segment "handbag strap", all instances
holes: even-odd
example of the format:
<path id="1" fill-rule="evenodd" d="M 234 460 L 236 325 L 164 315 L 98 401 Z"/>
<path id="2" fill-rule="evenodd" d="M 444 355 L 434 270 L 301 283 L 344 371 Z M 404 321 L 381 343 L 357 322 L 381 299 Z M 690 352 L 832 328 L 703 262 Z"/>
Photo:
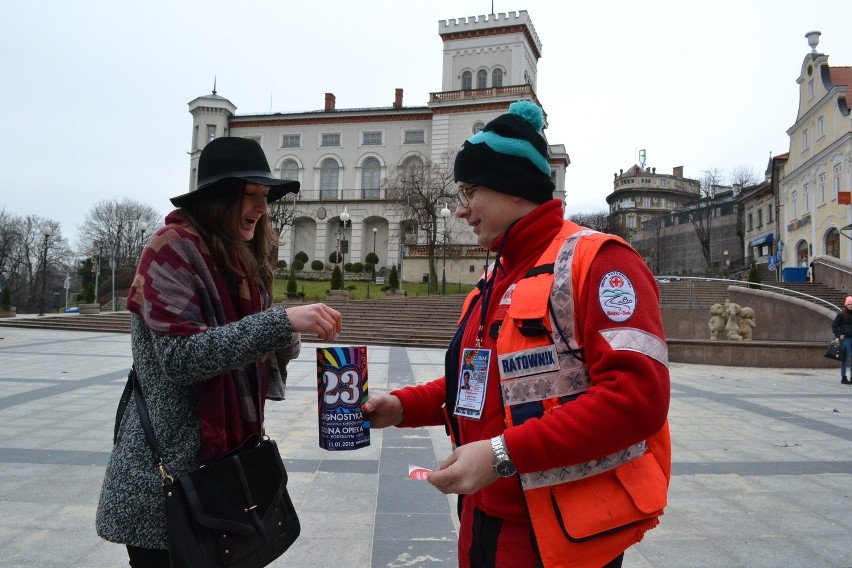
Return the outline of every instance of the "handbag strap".
<path id="1" fill-rule="evenodd" d="M 174 480 L 167 472 L 162 455 L 163 453 L 156 438 L 148 410 L 135 368 L 135 366 L 132 366 L 128 375 L 128 380 L 121 398 L 118 412 L 122 415 L 129 401 L 130 395 L 133 395 L 142 427 L 145 435 L 146 440 L 152 452 L 155 464 L 159 471 L 163 484 L 169 484 Z M 118 423 L 116 425 L 115 435 L 117 438 Z"/>

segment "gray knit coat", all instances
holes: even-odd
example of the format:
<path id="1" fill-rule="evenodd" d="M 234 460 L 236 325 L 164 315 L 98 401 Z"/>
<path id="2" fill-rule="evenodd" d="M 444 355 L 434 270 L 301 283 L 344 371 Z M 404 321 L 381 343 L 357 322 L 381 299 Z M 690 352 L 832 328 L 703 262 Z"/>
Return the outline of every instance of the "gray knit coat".
<path id="1" fill-rule="evenodd" d="M 200 422 L 196 408 L 195 384 L 242 366 L 251 364 L 264 354 L 274 352 L 270 373 L 269 398 L 282 399 L 287 360 L 298 355 L 299 333 L 293 333 L 286 313 L 282 307 L 275 307 L 191 336 L 179 337 L 158 335 L 149 330 L 139 316 L 133 315 L 131 321 L 131 338 L 133 359 L 151 419 L 169 474 L 175 477 L 198 468 L 197 455 L 200 448 Z M 164 500 L 160 477 L 142 429 L 135 403 L 132 397 L 122 418 L 117 440 L 108 463 L 96 515 L 97 533 L 105 540 L 145 548 L 168 549 Z"/>

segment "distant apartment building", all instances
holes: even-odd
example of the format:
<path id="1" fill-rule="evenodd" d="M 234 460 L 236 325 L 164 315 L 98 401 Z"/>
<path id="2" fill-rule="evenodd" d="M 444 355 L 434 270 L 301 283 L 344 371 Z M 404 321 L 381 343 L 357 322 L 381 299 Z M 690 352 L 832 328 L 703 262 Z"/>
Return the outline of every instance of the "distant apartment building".
<path id="1" fill-rule="evenodd" d="M 512 102 L 525 99 L 541 105 L 536 94 L 538 64 L 543 46 L 526 11 L 439 21 L 437 30 L 443 45 L 443 67 L 440 90 L 429 93 L 426 106 L 405 106 L 403 88 L 395 91 L 392 105 L 372 108 L 338 108 L 334 93 L 326 93 L 321 110 L 238 115 L 234 103 L 214 92 L 191 101 L 188 108 L 193 118 L 189 186 L 195 185 L 198 157 L 206 142 L 221 136 L 238 136 L 255 139 L 262 145 L 275 176 L 301 181 L 301 191 L 293 199 L 294 219 L 281 229 L 279 257 L 290 263 L 299 250 L 324 262 L 345 243 L 346 261 L 361 262 L 373 251 L 379 258 L 377 269 L 401 265 L 404 280 L 418 280 L 429 271 L 425 258 L 427 230 L 441 232 L 439 255 L 447 250 L 446 279 L 452 282 L 475 282 L 482 268 L 484 254 L 465 225 L 453 217 L 436 219 L 435 226 L 425 226 L 404 212 L 387 192 L 386 182 L 404 168 L 447 162 L 461 143 L 507 109 Z M 551 173 L 556 187 L 554 198 L 565 200 L 565 171 L 570 161 L 564 145 L 549 143 Z M 453 212 L 456 204 L 448 199 L 446 205 Z M 345 210 L 350 223 L 340 222 Z"/>
<path id="2" fill-rule="evenodd" d="M 778 189 L 788 155 L 785 153 L 771 158 L 766 169 L 764 181 L 752 187 L 743 188 L 738 202 L 742 211 L 744 251 L 745 264 L 749 267 L 754 263 L 762 280 L 780 280 L 783 265 L 777 259 L 778 244 L 780 237 L 778 218 Z"/>
<path id="3" fill-rule="evenodd" d="M 814 31 L 806 34 L 811 51 L 805 56 L 797 82 L 799 87 L 799 104 L 795 123 L 787 130 L 790 140 L 789 152 L 779 190 L 779 216 L 783 237 L 781 258 L 785 266 L 808 266 L 814 256 L 825 255 L 852 262 L 852 239 L 844 237 L 852 236 L 852 206 L 849 201 L 852 188 L 852 120 L 849 97 L 852 84 L 852 67 L 830 67 L 828 61 L 828 56 L 817 51 L 821 32 Z"/>
<path id="4" fill-rule="evenodd" d="M 653 167 L 644 167 L 644 150 L 640 156 L 641 165 L 635 164 L 625 171 L 614 174 L 613 191 L 606 198 L 609 210 L 608 220 L 611 231 L 631 241 L 634 235 L 642 231 L 645 224 L 652 220 L 668 214 L 680 208 L 686 203 L 694 201 L 699 197 L 700 187 L 699 181 L 683 177 L 683 166 L 674 167 L 671 175 L 659 173 Z"/>

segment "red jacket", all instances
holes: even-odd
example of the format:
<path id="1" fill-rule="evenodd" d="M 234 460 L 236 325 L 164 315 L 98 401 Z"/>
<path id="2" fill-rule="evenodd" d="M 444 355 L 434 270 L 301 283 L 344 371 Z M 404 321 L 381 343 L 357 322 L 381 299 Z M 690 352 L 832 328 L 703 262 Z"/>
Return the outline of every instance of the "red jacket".
<path id="1" fill-rule="evenodd" d="M 487 310 L 482 347 L 492 350 L 485 403 L 481 420 L 459 418 L 459 442 L 463 444 L 504 434 L 507 450 L 521 473 L 539 471 L 595 459 L 649 438 L 663 427 L 668 410 L 669 392 L 669 374 L 665 365 L 644 355 L 627 351 L 614 352 L 599 331 L 626 325 L 612 320 L 602 310 L 598 296 L 598 284 L 605 274 L 616 268 L 632 281 L 637 300 L 634 312 L 627 325 L 664 338 L 656 283 L 645 265 L 637 262 L 636 252 L 616 241 L 605 243 L 592 263 L 588 279 L 581 296 L 575 299 L 577 333 L 582 337 L 592 385 L 582 397 L 572 403 L 570 412 L 558 412 L 505 429 L 497 361 L 496 340 L 487 333 L 492 322 L 502 320 L 508 307 L 498 304 L 508 287 L 522 278 L 546 250 L 563 225 L 561 202 L 553 200 L 542 205 L 516 223 L 505 237 L 501 261 L 503 272 L 498 272 Z M 444 377 L 426 384 L 393 391 L 402 401 L 404 421 L 399 425 L 408 427 L 444 424 L 442 405 L 446 399 Z M 502 479 L 467 497 L 466 501 L 487 514 L 519 522 L 530 522 L 518 479 Z M 482 305 L 479 301 L 474 307 L 463 336 L 462 347 L 474 347 Z"/>

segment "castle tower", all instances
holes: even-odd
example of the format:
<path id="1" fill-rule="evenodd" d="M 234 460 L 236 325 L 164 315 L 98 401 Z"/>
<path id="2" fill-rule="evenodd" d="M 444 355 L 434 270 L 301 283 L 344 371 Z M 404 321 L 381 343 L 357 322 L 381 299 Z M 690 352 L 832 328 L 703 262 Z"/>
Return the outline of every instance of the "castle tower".
<path id="1" fill-rule="evenodd" d="M 489 121 L 505 111 L 512 102 L 526 98 L 540 105 L 535 93 L 538 60 L 541 56 L 541 43 L 526 11 L 521 11 L 439 21 L 438 31 L 443 43 L 442 91 L 431 93 L 429 105 L 433 112 L 433 133 L 432 160 L 439 161 L 449 151 L 457 149 L 461 143 L 481 128 Z"/>
<path id="2" fill-rule="evenodd" d="M 237 107 L 227 99 L 218 95 L 214 84 L 214 88 L 211 94 L 198 97 L 188 103 L 189 111 L 193 118 L 193 124 L 190 156 L 191 162 L 189 186 L 190 190 L 194 189 L 197 179 L 197 172 L 198 160 L 202 149 L 213 139 L 229 135 L 229 121 L 234 116 Z"/>

